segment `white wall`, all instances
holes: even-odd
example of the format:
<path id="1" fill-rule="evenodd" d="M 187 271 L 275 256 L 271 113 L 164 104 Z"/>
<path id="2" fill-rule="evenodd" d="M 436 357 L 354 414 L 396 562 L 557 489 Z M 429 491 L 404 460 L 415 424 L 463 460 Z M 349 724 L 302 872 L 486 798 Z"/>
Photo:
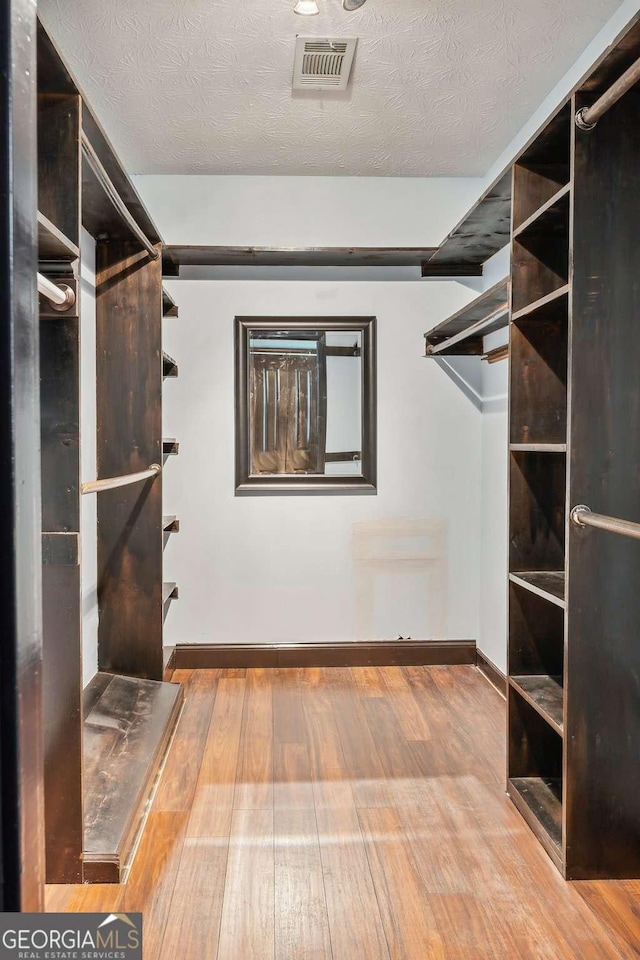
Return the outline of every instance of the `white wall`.
<path id="1" fill-rule="evenodd" d="M 80 380 L 81 476 L 83 481 L 94 479 L 96 475 L 97 440 L 96 435 L 96 322 L 95 299 L 95 240 L 83 229 L 81 244 L 81 285 L 80 308 L 81 325 L 80 334 Z M 83 682 L 85 686 L 93 678 L 98 668 L 97 532 L 97 496 L 81 496 L 81 559 Z"/>
<path id="2" fill-rule="evenodd" d="M 190 643 L 358 640 L 376 636 L 474 638 L 478 637 L 480 526 L 481 414 L 438 367 L 423 357 L 423 331 L 468 301 L 472 293 L 457 283 L 413 284 L 172 281 L 166 284 L 179 305 L 181 318 L 165 320 L 165 348 L 179 363 L 180 379 L 166 382 L 164 398 L 165 433 L 180 438 L 180 455 L 168 463 L 164 475 L 165 511 L 180 516 L 181 532 L 171 538 L 165 554 L 165 578 L 179 582 L 180 600 L 172 605 L 166 623 L 168 642 Z M 307 314 L 376 315 L 378 319 L 378 395 L 379 491 L 377 496 L 234 497 L 234 315 Z M 373 544 L 375 560 L 368 563 L 362 559 L 362 543 Z"/>
<path id="3" fill-rule="evenodd" d="M 158 175 L 134 176 L 135 185 L 152 214 L 166 243 L 175 245 L 302 246 L 424 247 L 437 246 L 481 192 L 483 180 L 477 178 L 265 177 Z"/>
<path id="4" fill-rule="evenodd" d="M 508 522 L 507 493 L 508 448 L 508 415 L 507 408 L 508 362 L 502 361 L 494 364 L 483 363 L 483 394 L 485 398 L 485 411 L 482 417 L 481 528 L 481 544 L 480 625 L 477 647 L 500 669 L 506 673 L 507 620 Z M 505 341 L 505 331 L 500 331 L 485 340 L 485 348 L 489 350 Z"/>

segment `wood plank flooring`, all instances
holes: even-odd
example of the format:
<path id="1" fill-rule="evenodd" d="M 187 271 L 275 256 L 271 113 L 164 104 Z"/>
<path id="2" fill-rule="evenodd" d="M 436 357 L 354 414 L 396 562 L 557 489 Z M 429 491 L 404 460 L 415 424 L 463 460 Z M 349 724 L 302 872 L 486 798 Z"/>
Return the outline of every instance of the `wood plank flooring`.
<path id="1" fill-rule="evenodd" d="M 598 960 L 640 957 L 640 882 L 564 883 L 504 793 L 505 702 L 474 666 L 445 667 L 284 669 L 176 672 L 174 679 L 185 685 L 185 707 L 127 884 L 47 888 L 48 910 L 144 912 L 144 960 L 402 960 Z"/>

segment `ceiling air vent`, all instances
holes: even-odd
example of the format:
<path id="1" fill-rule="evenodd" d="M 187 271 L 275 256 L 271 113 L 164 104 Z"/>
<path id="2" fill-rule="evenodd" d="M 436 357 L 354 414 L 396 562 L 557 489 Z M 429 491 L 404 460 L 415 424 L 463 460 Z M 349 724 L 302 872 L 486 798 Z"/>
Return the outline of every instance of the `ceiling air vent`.
<path id="1" fill-rule="evenodd" d="M 345 90 L 348 84 L 358 39 L 326 39 L 297 37 L 293 83 L 293 90 Z"/>

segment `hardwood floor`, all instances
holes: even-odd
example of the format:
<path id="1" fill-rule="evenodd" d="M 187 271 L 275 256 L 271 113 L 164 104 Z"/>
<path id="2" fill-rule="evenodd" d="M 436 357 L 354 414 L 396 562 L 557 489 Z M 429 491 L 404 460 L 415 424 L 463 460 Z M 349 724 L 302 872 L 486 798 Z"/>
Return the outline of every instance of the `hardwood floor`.
<path id="1" fill-rule="evenodd" d="M 173 676 L 185 685 L 186 704 L 127 884 L 48 888 L 48 910 L 144 912 L 145 960 L 515 960 L 640 958 L 640 882 L 564 883 L 504 793 L 505 702 L 474 666 L 181 671 Z"/>

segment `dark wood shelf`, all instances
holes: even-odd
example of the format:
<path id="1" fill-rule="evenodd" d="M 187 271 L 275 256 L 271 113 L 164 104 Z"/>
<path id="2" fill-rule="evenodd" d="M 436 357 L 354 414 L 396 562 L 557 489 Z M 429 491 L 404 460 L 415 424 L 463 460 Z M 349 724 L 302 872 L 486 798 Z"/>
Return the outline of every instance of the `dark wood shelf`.
<path id="1" fill-rule="evenodd" d="M 178 378 L 179 372 L 177 362 L 168 354 L 164 350 L 162 355 L 163 369 L 163 379 L 172 378 Z"/>
<path id="2" fill-rule="evenodd" d="M 164 249 L 164 264 L 165 276 L 177 275 L 181 266 L 315 266 L 352 267 L 421 266 L 432 257 L 437 248 L 331 247 L 269 247 L 169 246 Z"/>
<path id="3" fill-rule="evenodd" d="M 179 598 L 178 587 L 176 582 L 163 582 L 162 589 L 162 599 L 163 605 L 172 600 Z"/>
<path id="4" fill-rule="evenodd" d="M 568 298 L 570 286 L 568 283 L 522 308 L 512 314 L 512 320 L 515 322 L 521 319 L 531 317 L 539 311 L 541 312 L 551 304 L 564 298 Z"/>
<path id="5" fill-rule="evenodd" d="M 563 571 L 536 571 L 534 572 L 518 572 L 509 574 L 509 579 L 523 588 L 564 609 L 565 605 L 565 575 Z"/>
<path id="6" fill-rule="evenodd" d="M 98 673 L 85 692 L 85 714 L 83 734 L 84 772 L 84 850 L 85 882 L 122 882 L 139 831 L 144 821 L 146 804 L 180 711 L 183 695 L 181 685 Z M 127 783 L 127 790 L 122 790 L 122 783 Z"/>
<path id="7" fill-rule="evenodd" d="M 179 313 L 178 307 L 174 300 L 163 286 L 162 293 L 163 317 L 178 317 Z"/>
<path id="8" fill-rule="evenodd" d="M 510 445 L 510 452 L 556 453 L 566 453 L 568 445 L 559 443 L 532 443 L 528 444 L 522 443 L 514 443 Z"/>
<path id="9" fill-rule="evenodd" d="M 571 184 L 565 184 L 548 200 L 544 203 L 526 220 L 513 232 L 513 238 L 522 239 L 525 234 L 534 235 L 543 234 L 547 236 L 564 231 L 568 234 L 569 224 L 569 207 Z"/>
<path id="10" fill-rule="evenodd" d="M 174 533 L 179 532 L 179 526 L 180 522 L 175 515 L 169 515 L 167 516 L 163 516 L 163 531 L 169 533 Z"/>
<path id="11" fill-rule="evenodd" d="M 508 780 L 508 792 L 514 803 L 549 855 L 559 869 L 563 871 L 562 838 L 562 784 L 559 778 L 539 778 L 513 778 Z"/>
<path id="12" fill-rule="evenodd" d="M 422 277 L 465 276 L 482 276 L 483 263 L 509 243 L 511 224 L 511 187 L 512 175 L 510 166 L 488 189 L 457 226 L 448 235 L 433 255 L 422 267 Z"/>
<path id="13" fill-rule="evenodd" d="M 165 457 L 173 455 L 178 455 L 179 451 L 179 445 L 178 441 L 174 438 L 163 438 L 162 443 L 163 452 L 163 456 Z"/>
<path id="14" fill-rule="evenodd" d="M 38 230 L 38 261 L 50 260 L 65 261 L 71 261 L 79 258 L 79 247 L 73 243 L 42 213 L 38 212 L 37 216 Z"/>
<path id="15" fill-rule="evenodd" d="M 82 130 L 128 211 L 151 243 L 160 244 L 162 239 L 148 211 L 101 125 L 89 105 L 81 89 L 82 100 Z M 82 223 L 92 236 L 127 241 L 138 239 L 114 207 L 83 152 L 82 161 Z"/>
<path id="16" fill-rule="evenodd" d="M 561 677 L 543 675 L 511 676 L 509 680 L 512 687 L 542 716 L 559 735 L 563 736 L 563 689 Z"/>
<path id="17" fill-rule="evenodd" d="M 433 328 L 425 334 L 427 356 L 483 354 L 483 337 L 497 330 L 508 326 L 509 318 L 509 286 L 506 278 L 474 300 L 474 301 Z"/>

